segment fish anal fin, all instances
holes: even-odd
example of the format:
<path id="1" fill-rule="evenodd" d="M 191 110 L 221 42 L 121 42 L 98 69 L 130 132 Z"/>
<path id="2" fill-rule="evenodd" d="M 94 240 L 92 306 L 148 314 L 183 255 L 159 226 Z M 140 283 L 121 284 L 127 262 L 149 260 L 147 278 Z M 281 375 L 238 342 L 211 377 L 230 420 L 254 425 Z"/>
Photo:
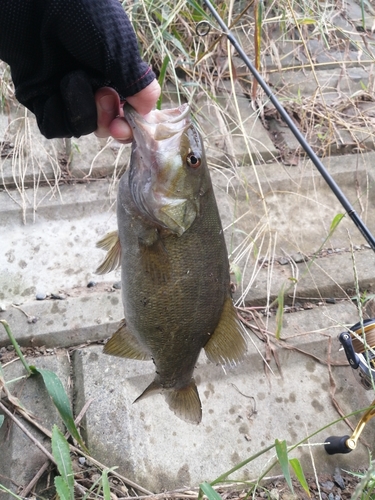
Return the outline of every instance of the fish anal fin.
<path id="1" fill-rule="evenodd" d="M 243 333 L 242 326 L 238 318 L 236 310 L 230 297 L 228 297 L 224 304 L 220 320 L 214 332 L 204 347 L 208 359 L 216 364 L 222 364 L 220 365 L 230 364 L 234 365 L 242 360 L 247 350 L 247 343 Z"/>
<path id="2" fill-rule="evenodd" d="M 123 320 L 118 329 L 104 346 L 104 353 L 115 356 L 140 360 L 151 360 L 151 355 L 147 350 L 127 328 L 125 320 Z"/>
<path id="3" fill-rule="evenodd" d="M 202 408 L 200 399 L 194 379 L 188 385 L 178 389 L 170 389 L 164 394 L 169 407 L 175 414 L 179 418 L 189 423 L 200 424 L 202 417 Z"/>
<path id="4" fill-rule="evenodd" d="M 116 269 L 120 266 L 121 254 L 121 246 L 117 231 L 112 231 L 114 232 L 109 233 L 103 238 L 98 242 L 96 246 L 103 249 L 107 251 L 106 257 L 96 270 L 96 274 L 105 274 L 110 272 Z"/>

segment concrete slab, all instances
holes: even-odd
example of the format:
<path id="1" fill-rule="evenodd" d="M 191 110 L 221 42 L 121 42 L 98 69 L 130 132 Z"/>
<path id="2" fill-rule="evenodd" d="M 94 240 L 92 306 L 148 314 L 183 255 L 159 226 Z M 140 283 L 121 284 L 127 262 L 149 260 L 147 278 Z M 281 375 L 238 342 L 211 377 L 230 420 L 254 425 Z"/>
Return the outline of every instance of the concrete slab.
<path id="1" fill-rule="evenodd" d="M 310 161 L 302 160 L 297 167 L 288 167 L 275 163 L 237 169 L 235 174 L 230 171 L 213 171 L 212 177 L 224 227 L 226 231 L 229 252 L 232 259 L 242 267 L 246 259 L 251 263 L 258 259 L 260 255 L 270 259 L 274 253 L 278 256 L 291 254 L 299 251 L 309 255 L 317 251 L 323 244 L 333 249 L 350 247 L 348 230 L 355 245 L 366 243 L 349 217 L 345 217 L 327 242 L 331 225 L 335 217 L 343 212 L 343 208 L 320 174 Z M 334 157 L 324 160 L 325 166 L 343 192 L 373 233 L 375 233 L 375 197 L 373 193 L 375 186 L 372 176 L 375 154 L 370 153 L 361 155 L 349 155 L 344 158 Z M 245 247 L 240 245 L 245 241 L 245 235 L 249 237 Z"/>
<path id="2" fill-rule="evenodd" d="M 198 484 L 204 480 L 212 480 L 236 464 L 273 443 L 275 439 L 286 439 L 289 445 L 294 444 L 339 418 L 330 398 L 331 384 L 327 367 L 302 353 L 277 347 L 282 373 L 278 373 L 275 363 L 270 362 L 275 374 L 266 376 L 261 357 L 250 343 L 249 355 L 241 365 L 225 373 L 218 367 L 211 364 L 202 356 L 195 371 L 203 406 L 203 420 L 199 426 L 186 424 L 173 415 L 159 394 L 132 405 L 134 400 L 153 378 L 154 368 L 152 363 L 118 359 L 103 355 L 101 348 L 93 346 L 74 352 L 77 410 L 92 396 L 95 401 L 86 414 L 86 428 L 87 442 L 93 456 L 111 466 L 117 465 L 121 473 L 154 492 Z M 337 324 L 355 320 L 355 309 L 340 304 L 313 311 L 285 315 L 285 333 L 288 345 L 296 345 L 325 361 L 327 357 L 328 339 L 332 338 L 332 359 L 347 365 L 332 368 L 336 389 L 336 398 L 345 412 L 350 413 L 355 408 L 366 407 L 373 396 L 360 389 L 343 357 L 338 351 Z M 327 456 L 321 443 L 330 435 L 351 434 L 344 423 L 336 423 L 332 428 L 323 430 L 311 438 L 312 448 L 302 447 L 291 455 L 301 458 L 305 473 L 312 472 L 311 453 L 320 472 L 331 472 L 338 466 L 351 469 L 354 460 L 357 467 L 368 464 L 367 452 L 362 445 L 351 455 Z M 232 478 L 245 480 L 256 477 L 269 465 L 274 453 L 270 452 L 248 465 Z M 366 431 L 366 439 L 372 444 L 374 435 L 374 428 L 370 423 Z M 265 347 L 255 338 L 255 342 L 263 353 Z M 301 329 L 313 331 L 310 335 L 303 334 Z"/>
<path id="3" fill-rule="evenodd" d="M 13 202 L 5 192 L 0 193 L 0 215 L 2 250 L 0 257 L 0 301 L 7 303 L 15 302 L 20 303 L 38 293 L 50 294 L 76 287 L 84 287 L 92 280 L 99 283 L 109 279 L 94 274 L 105 253 L 95 247 L 96 242 L 117 225 L 111 205 L 111 198 L 108 193 L 109 185 L 108 181 L 99 181 L 86 184 L 60 186 L 59 190 L 54 192 L 47 187 L 27 191 L 32 202 L 35 198 L 40 205 L 35 213 L 29 206 L 25 214 L 28 224 L 22 225 L 23 212 L 19 205 Z M 112 283 L 120 278 L 115 272 L 111 278 Z"/>
<path id="4" fill-rule="evenodd" d="M 123 310 L 120 290 L 116 290 L 109 284 L 104 284 L 93 289 L 75 289 L 70 291 L 68 296 L 63 300 L 49 299 L 44 301 L 34 300 L 27 301 L 18 308 L 9 305 L 6 311 L 0 313 L 0 318 L 6 320 L 11 326 L 13 332 L 21 346 L 45 346 L 49 348 L 58 347 L 68 347 L 93 342 L 107 338 L 117 329 L 119 321 L 123 318 Z M 4 331 L 0 331 L 0 347 L 9 345 L 9 341 Z"/>
<path id="5" fill-rule="evenodd" d="M 39 470 L 46 460 L 45 456 L 14 422 L 6 416 L 4 423 L 0 430 L 1 451 L 0 456 L 0 471 L 1 483 L 14 492 L 19 492 L 20 486 L 25 487 Z M 59 415 L 45 389 L 41 377 L 37 376 L 12 382 L 14 380 L 26 374 L 21 362 L 17 361 L 3 368 L 4 378 L 12 395 L 18 397 L 24 407 L 35 415 L 39 422 L 48 429 L 52 430 L 52 426 L 56 424 L 63 428 Z M 32 359 L 27 362 L 41 368 L 48 369 L 55 372 L 62 382 L 68 395 L 71 394 L 70 362 L 66 353 L 61 352 L 57 354 Z M 22 424 L 51 452 L 50 441 L 41 432 L 16 414 L 17 418 L 22 419 Z M 1 498 L 9 498 L 3 492 Z"/>

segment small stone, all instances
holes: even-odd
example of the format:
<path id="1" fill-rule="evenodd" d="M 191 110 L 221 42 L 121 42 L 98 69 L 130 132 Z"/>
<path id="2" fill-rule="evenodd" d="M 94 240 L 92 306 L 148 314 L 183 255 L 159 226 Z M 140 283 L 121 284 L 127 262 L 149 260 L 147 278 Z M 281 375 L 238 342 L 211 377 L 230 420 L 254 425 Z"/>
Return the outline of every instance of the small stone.
<path id="1" fill-rule="evenodd" d="M 305 261 L 306 260 L 304 256 L 299 252 L 297 253 L 296 253 L 291 256 L 295 263 L 301 263 Z"/>
<path id="2" fill-rule="evenodd" d="M 59 294 L 52 293 L 51 296 L 52 299 L 59 300 L 65 300 L 66 298 L 67 297 L 63 294 L 57 293 Z"/>
<path id="3" fill-rule="evenodd" d="M 281 265 L 285 265 L 289 263 L 289 260 L 285 257 L 281 257 L 277 259 L 278 263 Z"/>
<path id="4" fill-rule="evenodd" d="M 326 301 L 326 303 L 332 304 L 336 304 L 336 299 L 334 298 L 327 298 Z"/>
<path id="5" fill-rule="evenodd" d="M 27 322 L 30 324 L 35 324 L 38 320 L 39 318 L 35 316 L 30 316 L 27 318 Z"/>
<path id="6" fill-rule="evenodd" d="M 121 289 L 121 281 L 117 281 L 119 282 L 116 282 L 111 286 L 115 289 Z"/>
<path id="7" fill-rule="evenodd" d="M 332 490 L 333 486 L 334 488 L 334 483 L 331 481 L 327 481 L 323 483 L 321 483 L 321 485 L 322 487 L 328 490 Z"/>
<path id="8" fill-rule="evenodd" d="M 5 312 L 6 310 L 6 308 L 5 304 L 1 303 L 0 304 L 0 312 Z"/>
<path id="9" fill-rule="evenodd" d="M 44 292 L 40 292 L 36 293 L 36 300 L 45 300 L 47 296 Z"/>
<path id="10" fill-rule="evenodd" d="M 275 488 L 270 491 L 270 499 L 273 500 L 279 500 L 279 491 Z"/>
<path id="11" fill-rule="evenodd" d="M 86 461 L 86 458 L 84 457 L 79 457 L 79 458 L 78 460 L 81 465 L 84 465 Z"/>
<path id="12" fill-rule="evenodd" d="M 14 350 L 14 346 L 13 345 L 9 345 L 6 347 L 7 351 L 11 351 Z"/>
<path id="13" fill-rule="evenodd" d="M 96 286 L 98 284 L 94 281 L 89 281 L 87 285 L 88 288 L 91 288 Z"/>
<path id="14" fill-rule="evenodd" d="M 343 490 L 345 489 L 345 484 L 339 469 L 337 468 L 336 467 L 333 477 L 335 483 Z"/>

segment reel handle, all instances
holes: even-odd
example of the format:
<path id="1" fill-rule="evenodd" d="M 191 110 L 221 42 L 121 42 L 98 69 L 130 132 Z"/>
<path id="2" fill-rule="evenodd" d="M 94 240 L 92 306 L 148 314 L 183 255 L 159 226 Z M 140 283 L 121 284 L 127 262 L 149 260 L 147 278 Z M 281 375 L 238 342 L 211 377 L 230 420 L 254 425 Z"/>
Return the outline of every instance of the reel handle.
<path id="1" fill-rule="evenodd" d="M 346 454 L 351 452 L 352 448 L 349 447 L 347 443 L 351 436 L 346 435 L 341 437 L 336 436 L 332 436 L 328 437 L 325 441 L 325 451 L 330 455 L 339 454 Z"/>

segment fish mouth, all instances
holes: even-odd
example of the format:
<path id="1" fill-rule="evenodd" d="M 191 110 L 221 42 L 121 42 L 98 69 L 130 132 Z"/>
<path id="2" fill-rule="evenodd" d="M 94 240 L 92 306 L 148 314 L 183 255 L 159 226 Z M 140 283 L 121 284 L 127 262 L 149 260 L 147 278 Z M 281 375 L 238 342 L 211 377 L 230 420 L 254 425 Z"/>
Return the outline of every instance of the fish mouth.
<path id="1" fill-rule="evenodd" d="M 154 110 L 144 117 L 137 112 L 133 107 L 126 103 L 124 106 L 124 114 L 125 118 L 130 125 L 133 131 L 134 141 L 138 142 L 144 139 L 152 139 L 155 141 L 160 141 L 171 138 L 176 135 L 181 133 L 186 127 L 190 125 L 190 108 L 188 104 L 184 104 L 176 108 L 161 110 Z"/>
<path id="2" fill-rule="evenodd" d="M 151 222 L 180 236 L 191 226 L 197 216 L 196 202 L 189 199 L 176 187 L 179 181 L 183 167 L 183 161 L 181 155 L 182 142 L 187 141 L 183 137 L 185 132 L 191 127 L 190 108 L 187 104 L 172 109 L 154 110 L 144 117 L 134 110 L 130 105 L 126 104 L 124 108 L 124 114 L 133 131 L 132 157 L 129 175 L 129 185 L 133 200 L 141 214 Z"/>

